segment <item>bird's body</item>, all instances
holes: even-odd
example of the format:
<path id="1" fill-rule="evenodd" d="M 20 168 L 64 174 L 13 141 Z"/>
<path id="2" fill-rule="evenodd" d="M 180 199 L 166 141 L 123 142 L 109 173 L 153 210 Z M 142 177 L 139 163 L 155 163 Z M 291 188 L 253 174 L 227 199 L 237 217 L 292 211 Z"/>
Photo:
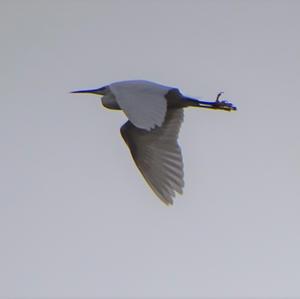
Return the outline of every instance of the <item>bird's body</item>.
<path id="1" fill-rule="evenodd" d="M 116 110 L 123 110 L 129 120 L 121 127 L 121 134 L 129 148 L 136 164 L 142 174 L 149 185 L 158 197 L 166 204 L 172 204 L 176 192 L 181 194 L 184 185 L 183 176 L 183 164 L 181 151 L 177 141 L 180 126 L 183 120 L 183 108 L 188 107 L 198 107 L 230 111 L 236 109 L 233 105 L 225 101 L 219 102 L 219 94 L 215 102 L 206 102 L 184 96 L 177 88 L 170 87 L 158 84 L 153 82 L 140 80 L 124 81 L 116 82 L 98 89 L 78 91 L 73 93 L 90 93 L 102 95 L 102 103 L 105 108 Z"/>

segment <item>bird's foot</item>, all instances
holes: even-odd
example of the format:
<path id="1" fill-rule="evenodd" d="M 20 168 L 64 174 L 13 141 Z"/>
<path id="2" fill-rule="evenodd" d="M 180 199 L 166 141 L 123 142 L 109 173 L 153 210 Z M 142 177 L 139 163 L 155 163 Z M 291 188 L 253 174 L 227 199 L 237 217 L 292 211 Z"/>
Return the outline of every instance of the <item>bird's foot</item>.
<path id="1" fill-rule="evenodd" d="M 217 95 L 216 100 L 213 104 L 214 108 L 217 109 L 228 111 L 237 110 L 237 108 L 231 103 L 226 100 L 221 101 L 219 100 L 220 96 L 224 93 L 222 92 L 221 92 Z"/>

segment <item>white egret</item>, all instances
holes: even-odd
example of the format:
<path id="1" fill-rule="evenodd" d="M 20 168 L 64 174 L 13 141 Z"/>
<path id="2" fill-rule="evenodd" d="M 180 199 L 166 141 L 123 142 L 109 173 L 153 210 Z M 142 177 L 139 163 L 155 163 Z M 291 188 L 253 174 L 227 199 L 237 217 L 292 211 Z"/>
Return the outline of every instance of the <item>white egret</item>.
<path id="1" fill-rule="evenodd" d="M 115 82 L 111 84 L 97 89 L 75 91 L 71 93 L 89 93 L 103 96 L 102 101 L 103 106 L 109 109 L 122 110 L 129 119 L 121 128 L 121 134 L 127 145 L 136 164 L 146 181 L 158 197 L 167 205 L 172 204 L 175 193 L 182 194 L 184 183 L 183 163 L 181 150 L 177 142 L 178 133 L 183 119 L 183 108 L 188 107 L 196 107 L 219 110 L 231 111 L 236 109 L 232 104 L 226 101 L 220 101 L 219 98 L 222 93 L 218 94 L 216 101 L 212 102 L 203 101 L 185 96 L 176 88 L 164 86 L 153 82 L 140 80 Z"/>

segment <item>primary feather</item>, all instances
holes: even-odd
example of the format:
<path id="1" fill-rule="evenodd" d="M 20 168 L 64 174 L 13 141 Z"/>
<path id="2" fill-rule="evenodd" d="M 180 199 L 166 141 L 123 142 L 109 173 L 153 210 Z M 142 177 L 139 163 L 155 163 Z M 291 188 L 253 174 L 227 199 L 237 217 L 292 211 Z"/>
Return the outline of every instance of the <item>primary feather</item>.
<path id="1" fill-rule="evenodd" d="M 172 197 L 174 197 L 176 192 L 182 194 L 182 190 L 184 185 L 183 174 L 183 163 L 181 150 L 177 142 L 178 135 L 183 118 L 183 109 L 169 109 L 166 115 L 165 121 L 161 127 L 156 128 L 149 132 L 145 130 L 136 127 L 129 121 L 124 124 L 121 128 L 121 134 L 129 148 L 133 158 L 138 168 L 149 185 L 155 193 L 164 203 L 169 204 L 173 203 Z"/>

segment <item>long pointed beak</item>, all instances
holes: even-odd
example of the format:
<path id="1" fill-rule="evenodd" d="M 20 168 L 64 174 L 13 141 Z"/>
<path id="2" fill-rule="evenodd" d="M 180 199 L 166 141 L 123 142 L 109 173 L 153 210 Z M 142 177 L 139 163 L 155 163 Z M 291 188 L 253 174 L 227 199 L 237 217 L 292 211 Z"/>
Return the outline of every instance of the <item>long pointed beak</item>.
<path id="1" fill-rule="evenodd" d="M 105 87 L 101 87 L 101 88 L 86 90 L 81 90 L 69 92 L 72 93 L 86 93 L 95 94 L 101 95 L 105 94 L 103 93 L 105 89 Z"/>
<path id="2" fill-rule="evenodd" d="M 98 92 L 96 91 L 99 91 L 99 89 L 93 89 L 89 90 L 86 90 L 72 91 L 69 93 L 90 93 L 94 94 Z"/>

